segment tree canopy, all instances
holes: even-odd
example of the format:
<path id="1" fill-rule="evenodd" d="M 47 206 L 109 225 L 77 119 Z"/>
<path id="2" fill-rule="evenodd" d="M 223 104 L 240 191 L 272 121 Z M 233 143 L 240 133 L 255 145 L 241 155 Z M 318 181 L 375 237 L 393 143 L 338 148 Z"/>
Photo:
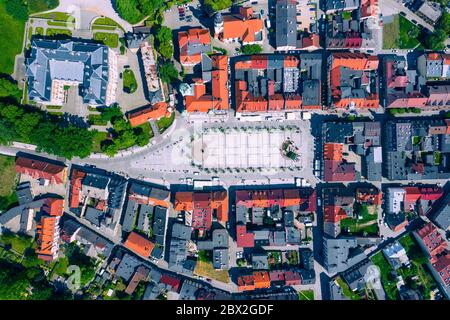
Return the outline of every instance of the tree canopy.
<path id="1" fill-rule="evenodd" d="M 249 55 L 261 53 L 263 49 L 262 48 L 260 45 L 256 44 L 252 44 L 250 45 L 245 45 L 241 48 L 241 52 L 246 55 Z"/>
<path id="2" fill-rule="evenodd" d="M 164 0 L 116 0 L 116 8 L 120 16 L 127 21 L 132 24 L 138 23 L 147 16 L 153 16 L 162 10 L 164 4 Z"/>
<path id="3" fill-rule="evenodd" d="M 168 59 L 172 58 L 172 57 L 174 53 L 174 49 L 172 39 L 172 31 L 169 27 L 162 26 L 157 30 L 156 35 L 156 48 L 163 58 Z"/>
<path id="4" fill-rule="evenodd" d="M 232 0 L 204 0 L 204 4 L 205 6 L 210 8 L 211 10 L 215 12 L 218 11 L 228 8 L 232 5 Z"/>
<path id="5" fill-rule="evenodd" d="M 165 63 L 160 65 L 159 70 L 161 80 L 166 83 L 172 83 L 178 79 L 178 72 L 174 66 L 172 62 L 167 62 Z"/>

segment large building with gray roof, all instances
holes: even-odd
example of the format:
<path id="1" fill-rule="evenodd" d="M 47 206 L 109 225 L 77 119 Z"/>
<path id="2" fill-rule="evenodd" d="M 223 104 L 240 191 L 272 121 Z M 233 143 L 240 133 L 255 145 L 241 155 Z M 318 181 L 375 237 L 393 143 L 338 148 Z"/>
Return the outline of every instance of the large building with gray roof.
<path id="1" fill-rule="evenodd" d="M 283 51 L 294 50 L 301 47 L 301 46 L 297 38 L 297 17 L 296 0 L 279 0 L 276 4 L 276 51 Z"/>
<path id="2" fill-rule="evenodd" d="M 47 40 L 34 38 L 31 42 L 31 50 L 30 55 L 26 60 L 26 71 L 28 78 L 28 96 L 30 100 L 44 104 L 60 105 L 65 102 L 66 86 L 79 86 L 83 102 L 90 105 L 109 105 L 116 101 L 117 77 L 117 58 L 115 53 L 105 45 L 95 43 L 81 42 L 69 40 Z"/>

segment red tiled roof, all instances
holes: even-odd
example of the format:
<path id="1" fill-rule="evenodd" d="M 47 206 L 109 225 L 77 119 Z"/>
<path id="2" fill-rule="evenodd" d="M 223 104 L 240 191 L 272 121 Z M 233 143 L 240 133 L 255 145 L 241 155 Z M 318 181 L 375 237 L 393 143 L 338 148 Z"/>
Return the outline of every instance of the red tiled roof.
<path id="1" fill-rule="evenodd" d="M 16 157 L 16 172 L 22 174 L 28 175 L 35 179 L 39 179 L 40 178 L 48 180 L 53 184 L 60 184 L 64 182 L 65 178 L 65 167 L 44 161 L 36 160 L 28 158 L 22 157 Z"/>
<path id="2" fill-rule="evenodd" d="M 70 208 L 77 208 L 79 205 L 80 200 L 79 198 L 81 190 L 82 183 L 82 179 L 85 177 L 86 173 L 83 172 L 75 169 L 72 172 L 71 180 L 70 185 L 71 186 L 70 193 L 69 198 L 70 196 Z"/>
<path id="3" fill-rule="evenodd" d="M 430 222 L 423 227 L 417 231 L 418 236 L 422 239 L 422 241 L 427 248 L 432 258 L 432 263 L 434 257 L 439 254 L 446 250 L 447 245 L 445 241 L 441 235 L 436 227 Z"/>
<path id="4" fill-rule="evenodd" d="M 324 181 L 355 181 L 355 169 L 354 164 L 341 162 L 340 161 L 324 160 Z"/>
<path id="5" fill-rule="evenodd" d="M 445 284 L 446 286 L 450 286 L 450 256 L 448 253 L 447 255 L 439 256 L 432 265 L 433 267 L 439 275 L 442 280 Z"/>
<path id="6" fill-rule="evenodd" d="M 236 226 L 237 246 L 240 247 L 244 248 L 246 247 L 250 248 L 254 247 L 254 234 L 252 233 L 247 232 L 246 226 L 244 225 L 238 225 Z"/>
<path id="7" fill-rule="evenodd" d="M 181 281 L 180 279 L 165 273 L 161 276 L 160 281 L 160 283 L 162 283 L 166 285 L 171 287 L 173 292 L 179 292 Z"/>
<path id="8" fill-rule="evenodd" d="M 64 199 L 54 198 L 47 198 L 44 202 L 43 206 L 42 208 L 45 213 L 51 216 L 61 216 L 63 215 L 64 205 Z"/>

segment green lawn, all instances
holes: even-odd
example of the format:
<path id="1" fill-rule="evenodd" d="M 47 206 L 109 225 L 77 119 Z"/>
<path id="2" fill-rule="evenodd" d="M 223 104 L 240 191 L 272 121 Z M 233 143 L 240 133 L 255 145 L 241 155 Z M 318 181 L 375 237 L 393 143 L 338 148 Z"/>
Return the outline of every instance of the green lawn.
<path id="1" fill-rule="evenodd" d="M 105 121 L 100 114 L 91 114 L 88 116 L 88 120 L 89 124 L 93 125 L 106 126 L 108 123 L 108 121 Z"/>
<path id="2" fill-rule="evenodd" d="M 94 137 L 93 142 L 93 150 L 91 150 L 95 153 L 100 153 L 102 152 L 101 147 L 101 142 L 105 140 L 107 137 L 108 133 L 106 132 L 102 132 L 98 131 Z"/>
<path id="3" fill-rule="evenodd" d="M 395 15 L 391 23 L 385 23 L 383 26 L 383 48 L 386 49 L 398 48 L 401 49 L 411 49 L 416 47 L 419 43 L 417 38 L 420 32 L 419 27 L 414 24 L 410 21 L 404 17 L 399 15 Z"/>
<path id="4" fill-rule="evenodd" d="M 0 73 L 11 74 L 14 70 L 15 56 L 21 52 L 25 28 L 26 17 L 19 17 L 19 15 L 13 15 L 6 10 L 5 6 L 6 0 L 0 0 L 0 30 L 3 30 L 0 34 L 0 50 L 1 54 L 0 65 Z"/>
<path id="5" fill-rule="evenodd" d="M 131 69 L 126 69 L 123 73 L 123 91 L 127 93 L 134 93 L 137 89 L 138 86 L 137 83 L 134 73 Z"/>
<path id="6" fill-rule="evenodd" d="M 49 19 L 57 21 L 67 21 L 71 16 L 70 14 L 63 12 L 51 12 L 49 13 L 39 14 L 31 16 L 34 18 L 40 18 Z"/>
<path id="7" fill-rule="evenodd" d="M 69 23 L 60 21 L 55 21 L 49 20 L 48 22 L 47 20 L 47 25 L 52 26 L 67 27 Z"/>
<path id="8" fill-rule="evenodd" d="M 94 40 L 101 42 L 107 46 L 111 47 L 112 48 L 117 48 L 119 43 L 119 37 L 117 33 L 95 32 L 97 33 L 94 33 Z"/>
<path id="9" fill-rule="evenodd" d="M 429 299 L 431 290 L 437 287 L 437 284 L 435 280 L 428 269 L 428 264 L 427 266 L 428 259 L 410 233 L 398 240 L 405 249 L 406 252 L 412 263 L 410 268 L 403 267 L 398 271 L 407 282 L 410 277 L 419 276 L 419 280 L 417 284 L 418 287 L 425 299 Z"/>
<path id="10" fill-rule="evenodd" d="M 342 290 L 343 295 L 347 297 L 352 300 L 361 300 L 361 297 L 357 294 L 350 290 L 350 289 L 343 279 L 337 276 L 336 281 L 338 285 Z"/>
<path id="11" fill-rule="evenodd" d="M 350 234 L 362 234 L 367 233 L 367 235 L 376 235 L 378 232 L 378 227 L 377 218 L 378 220 L 377 210 L 378 210 L 376 206 L 372 206 L 371 208 L 374 212 L 370 213 L 368 205 L 362 204 L 357 211 L 355 209 L 355 214 L 358 213 L 361 217 L 361 219 L 353 218 L 346 218 L 340 221 L 340 225 L 342 229 L 349 229 L 346 231 Z"/>
<path id="12" fill-rule="evenodd" d="M 97 19 L 96 19 L 93 24 L 93 27 L 108 27 L 118 27 L 123 30 L 123 29 L 117 22 L 110 18 L 106 17 L 101 17 Z"/>
<path id="13" fill-rule="evenodd" d="M 35 30 L 34 34 L 42 36 L 44 35 L 44 28 L 42 27 L 36 27 Z"/>
<path id="14" fill-rule="evenodd" d="M 0 210 L 4 210 L 17 202 L 17 198 L 15 190 L 17 183 L 16 173 L 15 168 L 15 161 L 14 157 L 0 155 Z"/>
<path id="15" fill-rule="evenodd" d="M 397 300 L 398 294 L 398 290 L 396 286 L 396 281 L 390 280 L 389 273 L 393 270 L 381 251 L 380 251 L 371 258 L 373 263 L 380 268 L 381 280 L 384 289 L 387 297 L 390 300 Z"/>
<path id="16" fill-rule="evenodd" d="M 299 300 L 314 300 L 314 291 L 312 290 L 302 290 L 304 291 L 299 291 L 298 294 Z"/>
<path id="17" fill-rule="evenodd" d="M 151 139 L 154 135 L 153 131 L 152 130 L 151 126 L 149 122 L 147 122 L 138 126 L 135 127 L 137 128 L 141 128 L 144 132 L 148 134 Z"/>
<path id="18" fill-rule="evenodd" d="M 170 127 L 174 121 L 175 117 L 175 112 L 172 112 L 170 116 L 171 117 L 164 117 L 156 121 L 156 124 L 158 128 L 160 133 L 162 133 Z"/>
<path id="19" fill-rule="evenodd" d="M 352 12 L 350 11 L 343 11 L 341 15 L 343 20 L 351 20 L 352 16 Z"/>
<path id="20" fill-rule="evenodd" d="M 28 236 L 20 236 L 16 234 L 10 233 L 5 233 L 0 236 L 0 243 L 4 245 L 9 245 L 15 251 L 20 254 L 24 253 L 26 249 L 31 248 L 33 248 L 34 242 L 33 238 L 32 238 Z"/>
<path id="21" fill-rule="evenodd" d="M 53 37 L 55 36 L 60 37 L 71 37 L 72 35 L 72 34 L 71 30 L 66 29 L 54 28 L 47 28 L 46 32 L 46 36 Z"/>

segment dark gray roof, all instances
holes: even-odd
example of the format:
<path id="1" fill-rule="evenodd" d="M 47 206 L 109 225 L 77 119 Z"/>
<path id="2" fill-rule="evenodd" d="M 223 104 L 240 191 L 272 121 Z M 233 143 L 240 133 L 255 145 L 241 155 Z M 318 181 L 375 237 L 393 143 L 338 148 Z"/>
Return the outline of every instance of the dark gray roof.
<path id="1" fill-rule="evenodd" d="M 125 232 L 130 232 L 133 230 L 136 218 L 137 213 L 138 203 L 131 199 L 128 199 L 128 201 L 123 214 L 122 229 Z"/>
<path id="2" fill-rule="evenodd" d="M 87 207 L 84 217 L 86 220 L 98 227 L 100 227 L 101 223 L 104 218 L 104 212 L 92 207 Z"/>
<path id="3" fill-rule="evenodd" d="M 350 239 L 344 238 L 340 239 L 324 238 L 323 243 L 323 248 L 324 262 L 325 266 L 329 273 L 341 272 L 349 268 L 360 261 L 362 261 L 366 257 L 363 251 L 359 248 L 358 243 L 356 239 L 348 238 Z"/>
<path id="4" fill-rule="evenodd" d="M 269 269 L 269 265 L 267 253 L 263 252 L 265 253 L 256 253 L 252 254 L 252 268 L 256 270 L 267 270 Z"/>
<path id="5" fill-rule="evenodd" d="M 117 268 L 116 273 L 117 276 L 124 279 L 126 283 L 127 282 L 128 282 L 134 273 L 137 268 L 137 267 L 142 264 L 134 257 L 126 253 L 125 253 L 120 262 Z"/>
<path id="6" fill-rule="evenodd" d="M 271 246 L 285 246 L 286 244 L 286 232 L 284 231 L 273 231 L 270 236 L 269 241 Z"/>
<path id="7" fill-rule="evenodd" d="M 33 38 L 31 42 L 31 50 L 30 57 L 26 60 L 28 80 L 28 94 L 30 99 L 40 101 L 47 102 L 51 101 L 51 84 L 53 80 L 62 80 L 75 81 L 80 83 L 84 103 L 99 104 L 105 104 L 106 94 L 109 77 L 108 71 L 109 67 L 108 54 L 108 47 L 102 44 L 77 42 L 69 40 L 46 40 Z"/>
<path id="8" fill-rule="evenodd" d="M 31 186 L 30 182 L 25 182 L 18 185 L 16 191 L 17 198 L 20 205 L 28 203 L 33 201 L 33 197 L 31 191 Z"/>
<path id="9" fill-rule="evenodd" d="M 301 237 L 300 230 L 294 227 L 287 227 L 285 228 L 286 236 L 286 243 L 293 245 L 296 244 L 301 244 Z"/>
<path id="10" fill-rule="evenodd" d="M 180 223 L 174 223 L 172 230 L 172 236 L 170 245 L 168 266 L 172 270 L 178 272 L 185 272 L 191 274 L 193 270 L 195 266 L 195 261 L 193 267 L 187 259 L 187 247 L 188 241 L 191 236 L 191 227 L 185 225 Z"/>
<path id="11" fill-rule="evenodd" d="M 154 211 L 153 226 L 153 234 L 155 237 L 155 243 L 156 243 L 162 246 L 165 244 L 166 225 L 167 215 L 167 209 L 159 206 L 156 206 Z"/>
<path id="12" fill-rule="evenodd" d="M 297 32 L 296 1 L 288 0 L 279 0 L 276 4 L 276 45 L 277 49 L 284 47 L 290 47 L 297 48 Z"/>
<path id="13" fill-rule="evenodd" d="M 216 269 L 228 269 L 229 264 L 228 263 L 229 261 L 228 248 L 221 248 L 217 249 L 213 249 L 213 267 Z"/>
<path id="14" fill-rule="evenodd" d="M 442 202 L 442 203 L 436 212 L 433 217 L 434 222 L 441 228 L 444 230 L 448 230 L 450 226 L 450 193 L 448 194 L 447 194 Z"/>

